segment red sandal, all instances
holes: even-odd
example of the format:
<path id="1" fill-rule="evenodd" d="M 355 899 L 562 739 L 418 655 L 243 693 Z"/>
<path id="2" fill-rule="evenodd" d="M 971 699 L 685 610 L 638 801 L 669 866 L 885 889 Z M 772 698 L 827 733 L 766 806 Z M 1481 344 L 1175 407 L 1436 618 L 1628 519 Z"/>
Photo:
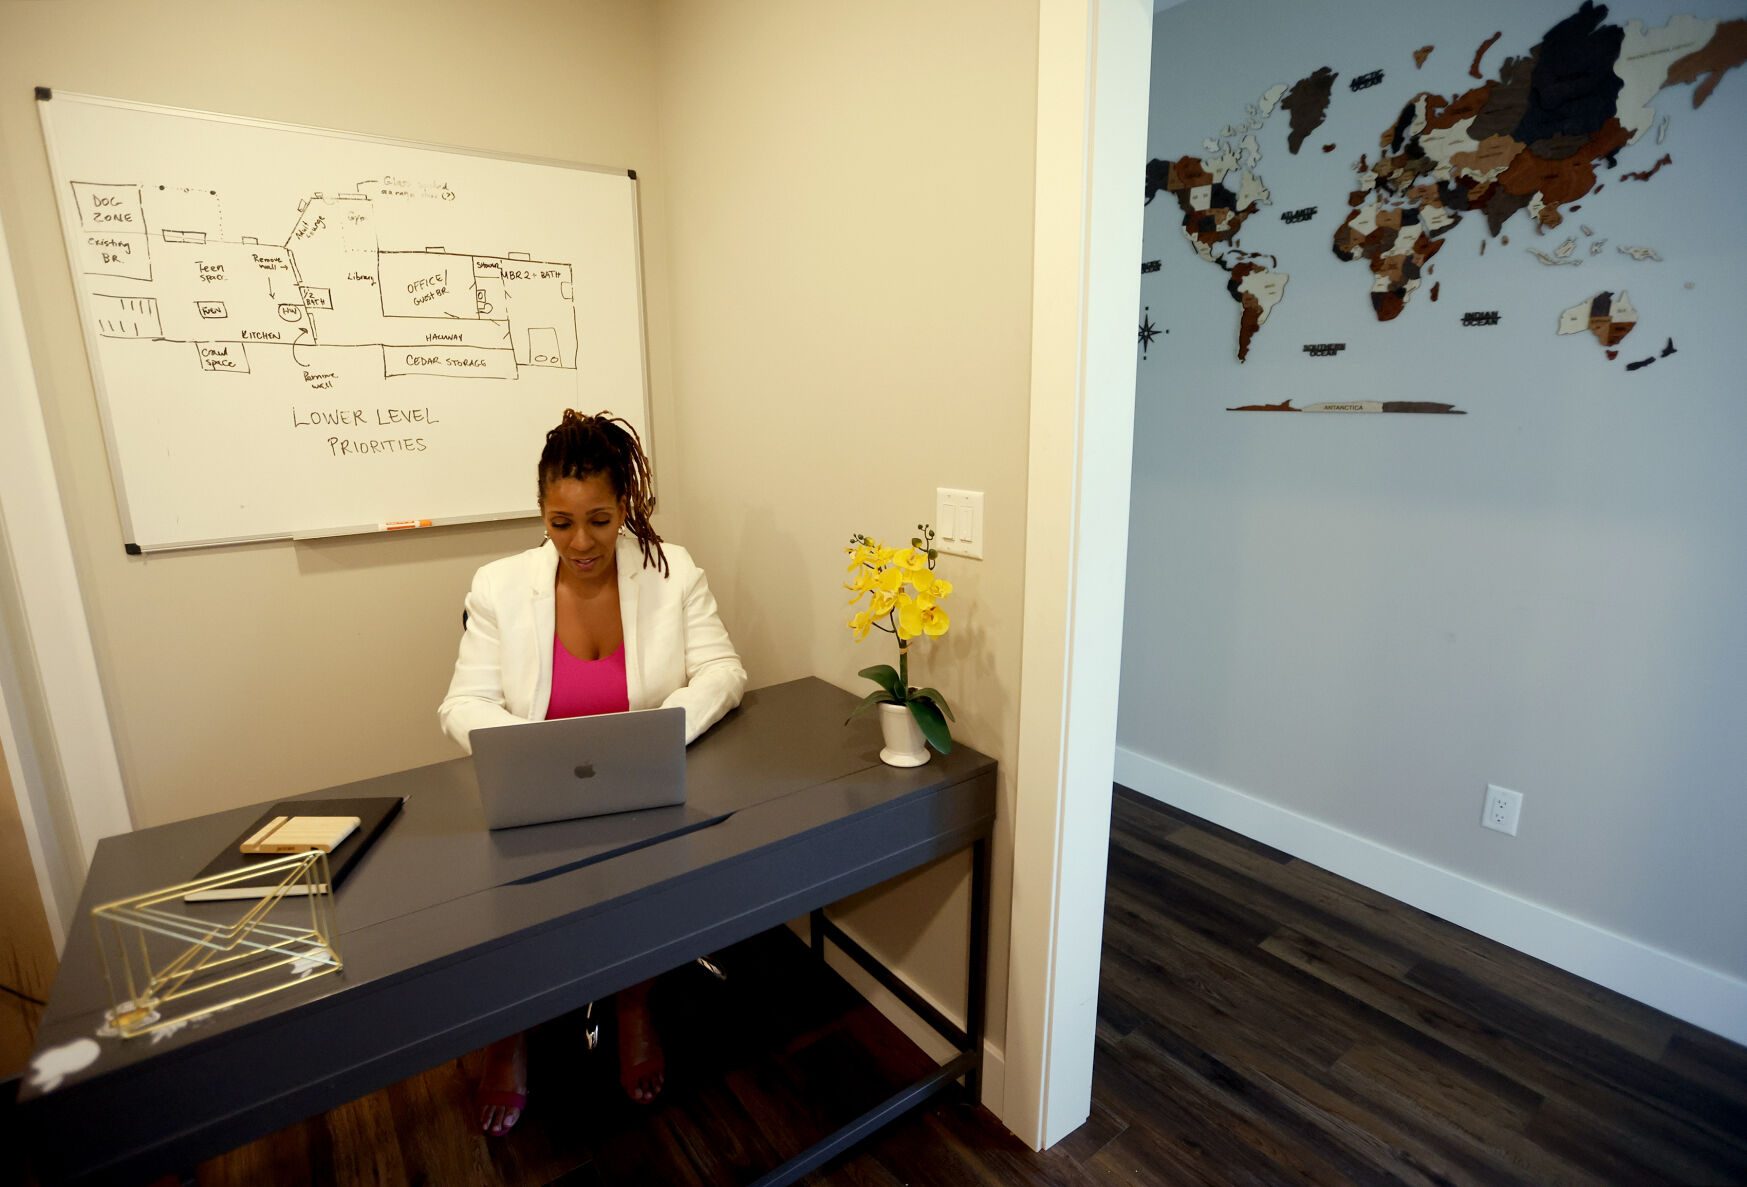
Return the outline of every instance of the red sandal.
<path id="1" fill-rule="evenodd" d="M 526 1032 L 495 1041 L 483 1050 L 484 1062 L 474 1095 L 477 1122 L 482 1132 L 490 1136 L 504 1136 L 515 1126 L 527 1104 L 527 1065 Z"/>

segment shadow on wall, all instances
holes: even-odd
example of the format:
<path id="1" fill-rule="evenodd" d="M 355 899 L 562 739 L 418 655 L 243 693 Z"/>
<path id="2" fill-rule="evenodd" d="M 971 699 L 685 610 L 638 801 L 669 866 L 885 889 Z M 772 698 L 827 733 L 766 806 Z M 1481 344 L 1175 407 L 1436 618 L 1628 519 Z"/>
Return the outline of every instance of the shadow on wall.
<path id="1" fill-rule="evenodd" d="M 926 644 L 919 667 L 913 659 L 912 672 L 916 684 L 937 686 L 944 694 L 957 718 L 952 727 L 953 738 L 994 754 L 1002 720 L 1007 720 L 1011 707 L 1009 691 L 997 677 L 991 640 L 996 637 L 999 624 L 988 621 L 989 601 L 982 596 L 981 583 L 984 571 L 982 562 L 942 555 L 939 572 L 956 587 L 946 605 L 952 619 L 947 634 Z"/>
<path id="2" fill-rule="evenodd" d="M 816 659 L 806 621 L 791 621 L 782 614 L 783 601 L 772 595 L 778 591 L 800 591 L 801 604 L 811 604 L 809 562 L 794 534 L 781 531 L 772 515 L 765 508 L 753 508 L 744 520 L 735 545 L 735 555 L 756 560 L 736 566 L 731 586 L 717 586 L 709 565 L 699 558 L 719 603 L 722 620 L 747 670 L 749 688 L 762 687 L 816 673 Z"/>

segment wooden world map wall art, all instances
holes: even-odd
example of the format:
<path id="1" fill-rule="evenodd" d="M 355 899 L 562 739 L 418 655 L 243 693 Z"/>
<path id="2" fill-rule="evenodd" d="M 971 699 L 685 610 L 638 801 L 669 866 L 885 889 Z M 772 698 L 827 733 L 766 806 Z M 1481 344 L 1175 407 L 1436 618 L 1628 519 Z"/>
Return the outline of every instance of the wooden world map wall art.
<path id="1" fill-rule="evenodd" d="M 1627 267 L 1660 263 L 1658 249 L 1641 243 L 1612 243 L 1589 222 L 1570 219 L 1611 180 L 1621 185 L 1661 184 L 1678 163 L 1662 146 L 1671 119 L 1653 106 L 1668 88 L 1689 85 L 1692 108 L 1701 109 L 1725 73 L 1747 62 L 1747 22 L 1679 15 L 1657 28 L 1636 20 L 1610 24 L 1608 7 L 1586 0 L 1524 53 L 1503 58 L 1490 73 L 1481 67 L 1500 32 L 1480 41 L 1467 71 L 1479 84 L 1450 96 L 1423 90 L 1406 98 L 1392 122 L 1376 129 L 1377 141 L 1354 160 L 1343 215 L 1325 242 L 1339 260 L 1365 268 L 1371 316 L 1381 324 L 1400 318 L 1425 283 L 1427 301 L 1438 302 L 1441 285 L 1429 281 L 1438 253 L 1465 239 L 1484 257 L 1489 241 L 1508 249 L 1510 225 L 1532 230 L 1541 245 L 1493 255 L 1492 260 L 1526 257 L 1544 268 L 1573 268 L 1604 258 Z M 1244 117 L 1205 139 L 1198 150 L 1146 164 L 1146 203 L 1163 194 L 1176 203 L 1182 236 L 1200 261 L 1219 269 L 1236 315 L 1236 354 L 1240 364 L 1289 294 L 1290 275 L 1275 252 L 1245 242 L 1252 218 L 1275 201 L 1261 168 L 1263 152 L 1257 133 L 1284 111 L 1288 125 L 1286 151 L 1295 156 L 1326 121 L 1341 73 L 1323 65 L 1293 82 L 1272 85 L 1244 108 Z M 1561 336 L 1591 335 L 1608 364 L 1620 358 L 1641 318 L 1624 286 L 1609 286 L 1547 316 Z M 1231 411 L 1316 411 L 1462 414 L 1450 403 L 1385 399 L 1241 404 Z M 1500 332 L 1500 312 L 1483 307 L 1450 312 L 1452 330 Z M 1348 78 L 1348 93 L 1371 92 L 1390 81 L 1384 69 L 1373 68 Z M 1315 220 L 1318 205 L 1294 205 L 1266 227 L 1303 226 Z M 1304 365 L 1338 357 L 1346 342 L 1304 343 Z M 1627 371 L 1641 370 L 1676 353 L 1671 336 L 1662 349 L 1625 361 Z M 1148 310 L 1139 330 L 1143 358 L 1159 332 Z M 1644 167 L 1618 173 L 1621 155 L 1633 148 Z M 1414 70 L 1424 67 L 1435 46 L 1412 50 Z M 1148 283 L 1159 283 L 1157 262 L 1147 262 Z"/>

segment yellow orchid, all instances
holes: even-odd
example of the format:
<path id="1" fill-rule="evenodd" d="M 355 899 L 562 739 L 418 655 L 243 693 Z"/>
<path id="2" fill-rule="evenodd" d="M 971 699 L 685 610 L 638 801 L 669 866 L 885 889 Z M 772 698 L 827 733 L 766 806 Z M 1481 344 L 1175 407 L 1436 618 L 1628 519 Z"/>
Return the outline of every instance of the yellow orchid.
<path id="1" fill-rule="evenodd" d="M 922 610 L 913 599 L 900 593 L 897 597 L 897 633 L 900 641 L 906 641 L 922 634 Z"/>
<path id="2" fill-rule="evenodd" d="M 861 534 L 855 534 L 844 551 L 850 559 L 843 587 L 852 593 L 847 604 L 863 606 L 847 623 L 860 640 L 874 627 L 898 636 L 901 646 L 922 635 L 936 637 L 945 631 L 947 618 L 938 604 L 954 590 L 952 584 L 932 571 L 939 555 L 933 548 L 934 533 L 925 525 L 917 525 L 922 535 L 911 540 L 909 547 L 894 548 Z"/>
<path id="3" fill-rule="evenodd" d="M 880 686 L 857 706 L 851 717 L 882 703 L 906 706 L 930 745 L 945 754 L 953 744 L 947 722 L 953 718 L 943 696 L 935 689 L 909 687 L 909 651 L 919 637 L 937 638 L 947 631 L 950 619 L 938 603 L 954 591 L 951 583 L 933 573 L 938 554 L 933 547 L 935 533 L 924 523 L 908 548 L 893 548 L 857 533 L 844 550 L 850 559 L 843 587 L 853 592 L 848 604 L 854 606 L 866 598 L 868 602 L 845 621 L 859 642 L 875 627 L 898 637 L 899 665 L 875 665 L 860 672 Z"/>
<path id="4" fill-rule="evenodd" d="M 908 574 L 907 579 L 916 596 L 940 600 L 949 594 L 952 588 L 950 583 L 925 570 L 920 573 Z"/>

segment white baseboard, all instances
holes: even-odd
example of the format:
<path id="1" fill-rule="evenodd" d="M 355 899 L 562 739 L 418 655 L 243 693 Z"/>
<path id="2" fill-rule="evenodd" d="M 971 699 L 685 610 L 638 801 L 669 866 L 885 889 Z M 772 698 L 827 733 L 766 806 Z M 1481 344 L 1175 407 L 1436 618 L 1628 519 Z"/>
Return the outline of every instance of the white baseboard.
<path id="1" fill-rule="evenodd" d="M 1739 1043 L 1747 1044 L 1747 982 L 1702 966 L 1360 837 L 1118 746 L 1114 777 L 1119 784 L 1249 837 Z"/>
<path id="2" fill-rule="evenodd" d="M 919 1018 L 892 993 L 834 945 L 826 943 L 826 963 L 913 1042 L 932 1058 L 943 1063 L 957 1054 L 951 1044 Z M 1005 1071 L 1004 1054 L 989 1037 L 984 1037 L 981 1102 L 999 1118 L 1004 1097 Z M 933 995 L 911 984 L 915 992 L 957 1026 L 964 1027 L 964 1010 L 942 1004 Z M 809 939 L 808 918 L 802 917 L 789 923 L 790 928 L 805 941 Z M 860 944 L 866 941 L 844 928 Z"/>

